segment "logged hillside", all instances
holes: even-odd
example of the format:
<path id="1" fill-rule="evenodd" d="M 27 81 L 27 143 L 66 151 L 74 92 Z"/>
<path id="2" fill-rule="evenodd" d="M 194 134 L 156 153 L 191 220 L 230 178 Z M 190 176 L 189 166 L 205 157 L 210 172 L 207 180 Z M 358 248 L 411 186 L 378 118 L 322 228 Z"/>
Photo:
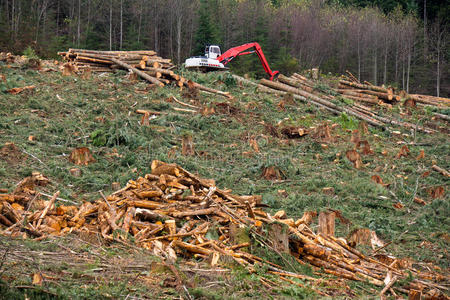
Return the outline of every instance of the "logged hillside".
<path id="1" fill-rule="evenodd" d="M 152 49 L 181 65 L 187 57 L 203 55 L 206 44 L 216 44 L 221 46 L 222 51 L 250 42 L 257 42 L 261 45 L 273 68 L 287 75 L 300 69 L 319 68 L 326 73 L 341 74 L 348 69 L 362 81 L 367 80 L 375 84 L 391 84 L 412 93 L 424 93 L 437 96 L 450 97 L 450 76 L 448 64 L 450 53 L 449 41 L 450 7 L 448 1 L 436 0 L 379 0 L 375 1 L 357 0 L 181 0 L 112 0 L 107 2 L 95 0 L 62 1 L 46 0 L 22 0 L 18 1 L 0 1 L 0 51 L 19 53 L 33 48 L 41 57 L 55 58 L 58 50 L 70 48 L 80 48 L 110 50 L 129 50 Z M 257 56 L 238 57 L 230 66 L 235 73 L 243 74 L 252 71 L 254 75 L 263 76 Z"/>
<path id="2" fill-rule="evenodd" d="M 278 95 L 257 91 L 254 86 L 240 83 L 229 73 L 195 73 L 179 69 L 177 73 L 204 86 L 229 92 L 230 97 L 172 85 L 158 88 L 124 72 L 62 76 L 58 66 L 48 61 L 40 71 L 27 64 L 0 64 L 0 196 L 10 195 L 20 187 L 23 193 L 23 178 L 37 176 L 47 183 L 33 187 L 46 202 L 58 190 L 57 206 L 107 202 L 99 192 L 107 196 L 148 174 L 155 181 L 154 160 L 176 164 L 199 178 L 213 179 L 221 195 L 261 195 L 265 212 L 285 223 L 302 219 L 306 212 L 333 212 L 336 217 L 335 236 L 346 238 L 369 257 L 392 254 L 409 268 L 438 272 L 448 279 L 449 266 L 448 173 L 450 162 L 448 119 L 436 117 L 435 113 L 449 117 L 449 107 L 388 105 L 373 106 L 373 111 L 381 115 L 433 129 L 432 134 L 393 125 L 386 130 L 368 125 L 345 113 L 332 114 L 326 109 L 297 100 L 292 94 Z M 111 240 L 79 234 L 45 234 L 37 238 L 29 231 L 7 231 L 7 226 L 3 225 L 0 247 L 0 292 L 10 298 L 20 297 L 47 298 L 184 298 L 188 299 L 249 298 L 373 297 L 384 288 L 366 280 L 344 280 L 298 259 L 287 259 L 248 232 L 248 253 L 264 259 L 250 269 L 232 260 L 221 258 L 215 266 L 207 255 L 188 256 L 177 248 L 178 261 L 172 264 L 139 246 L 137 237 L 118 238 L 113 231 Z M 198 236 L 191 243 L 205 247 L 219 239 L 221 226 L 216 224 L 206 234 Z M 339 78 L 322 75 L 321 81 L 315 81 L 314 90 L 326 93 L 338 88 Z M 393 281 L 393 291 L 407 297 L 406 285 L 417 279 L 415 273 Z M 72 150 L 87 147 L 92 155 L 85 165 L 76 165 Z M 280 269 L 304 275 L 298 279 L 270 273 L 265 261 L 274 262 Z M 434 295 L 438 290 L 448 296 L 448 280 L 423 289 L 423 295 Z M 372 249 L 372 241 L 359 241 L 358 230 L 374 232 L 381 242 Z M 313 213 L 308 225 L 314 235 L 318 230 L 318 219 Z M 354 104 L 351 100 L 342 98 L 334 104 L 344 108 Z M 359 164 L 352 160 L 348 153 L 357 150 L 361 153 Z M 357 149 L 358 141 L 367 141 L 368 151 Z M 197 219 L 213 223 L 214 218 L 208 216 Z M 208 189 L 192 191 L 202 195 Z M 437 165 L 444 173 L 432 167 Z"/>

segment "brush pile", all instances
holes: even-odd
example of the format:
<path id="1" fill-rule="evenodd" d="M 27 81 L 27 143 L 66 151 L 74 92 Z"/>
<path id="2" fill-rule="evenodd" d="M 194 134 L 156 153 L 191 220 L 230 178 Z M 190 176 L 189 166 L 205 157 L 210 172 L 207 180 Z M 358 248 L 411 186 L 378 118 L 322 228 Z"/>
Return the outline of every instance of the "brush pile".
<path id="1" fill-rule="evenodd" d="M 368 282 L 383 288 L 382 294 L 388 291 L 392 293 L 421 294 L 432 296 L 445 295 L 450 278 L 437 272 L 438 268 L 423 264 L 427 271 L 418 271 L 410 262 L 383 254 L 368 256 L 355 249 L 344 238 L 335 238 L 333 234 L 315 233 L 308 226 L 316 214 L 307 211 L 302 218 L 296 220 L 287 217 L 283 210 L 272 215 L 262 210 L 261 196 L 234 196 L 230 191 L 217 188 L 213 180 L 202 179 L 175 164 L 153 161 L 151 166 L 152 172 L 135 180 L 130 180 L 125 187 L 106 197 L 102 193 L 102 198 L 93 203 L 85 202 L 80 207 L 63 205 L 55 206 L 59 193 L 55 193 L 49 201 L 44 201 L 34 187 L 48 184 L 48 179 L 38 172 L 24 179 L 12 194 L 0 194 L 0 222 L 3 234 L 15 237 L 30 237 L 42 239 L 50 235 L 61 235 L 72 233 L 83 235 L 101 236 L 106 241 L 116 241 L 128 244 L 133 240 L 136 245 L 147 249 L 173 263 L 178 257 L 203 259 L 212 266 L 221 265 L 225 266 L 234 262 L 253 272 L 260 266 L 264 266 L 271 273 L 286 281 L 299 285 L 301 284 L 288 278 L 297 278 L 311 282 L 310 288 L 320 295 L 329 296 L 326 292 L 320 290 L 319 285 L 323 284 L 322 279 L 291 272 L 287 268 L 252 254 L 261 246 L 274 252 L 288 265 L 295 261 L 301 264 L 309 264 L 316 270 L 347 279 Z M 261 278 L 261 283 L 270 286 L 272 282 Z M 292 254 L 289 261 L 284 254 Z"/>

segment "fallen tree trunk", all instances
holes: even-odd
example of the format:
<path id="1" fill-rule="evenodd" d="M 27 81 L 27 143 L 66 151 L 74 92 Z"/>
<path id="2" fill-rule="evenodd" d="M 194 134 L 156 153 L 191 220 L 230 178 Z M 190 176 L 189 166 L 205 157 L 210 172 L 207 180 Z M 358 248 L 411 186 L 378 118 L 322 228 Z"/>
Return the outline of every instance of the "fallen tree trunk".
<path id="1" fill-rule="evenodd" d="M 197 83 L 190 80 L 189 81 L 184 83 L 186 86 L 191 88 L 192 87 L 215 94 L 217 94 L 223 96 L 227 98 L 231 98 L 230 94 L 228 92 L 224 92 L 219 90 L 214 90 L 216 89 L 209 88 Z"/>
<path id="2" fill-rule="evenodd" d="M 297 78 L 299 80 L 305 84 L 306 84 L 311 87 L 314 87 L 315 83 L 307 78 L 297 73 L 293 73 L 292 76 L 293 77 Z"/>
<path id="3" fill-rule="evenodd" d="M 357 101 L 369 103 L 374 104 L 378 104 L 378 100 L 377 99 L 362 97 L 356 96 L 345 94 L 346 95 L 341 95 L 345 98 L 346 98 Z"/>
<path id="4" fill-rule="evenodd" d="M 287 92 L 305 97 L 307 99 L 311 99 L 318 103 L 338 111 L 343 111 L 360 119 L 361 119 L 374 126 L 385 128 L 383 123 L 363 114 L 350 109 L 344 107 L 340 107 L 326 100 L 324 100 L 314 95 L 309 93 L 292 87 L 281 83 L 277 82 L 270 81 L 265 79 L 261 79 L 261 84 L 277 89 L 286 91 Z"/>
<path id="5" fill-rule="evenodd" d="M 116 55 L 125 54 L 123 55 L 132 54 L 139 54 L 143 55 L 152 56 L 156 55 L 156 52 L 152 50 L 144 50 L 124 51 L 110 51 L 94 50 L 80 49 L 76 49 L 70 48 L 68 52 L 71 53 L 75 52 L 78 53 L 86 53 L 99 54 L 112 55 Z"/>
<path id="6" fill-rule="evenodd" d="M 113 58 L 109 59 L 116 64 L 135 73 L 146 80 L 152 83 L 162 87 L 165 85 L 157 79 L 143 72 L 132 66 L 117 59 Z"/>
<path id="7" fill-rule="evenodd" d="M 232 75 L 232 76 L 237 82 L 245 84 L 249 86 L 258 86 L 258 84 L 250 80 L 246 79 L 243 77 L 233 74 Z"/>
<path id="8" fill-rule="evenodd" d="M 370 90 L 384 93 L 388 93 L 388 89 L 377 86 L 371 85 L 363 84 L 352 82 L 347 81 L 343 80 L 340 80 L 339 83 L 341 83 L 341 84 L 353 87 L 366 90 Z"/>
<path id="9" fill-rule="evenodd" d="M 433 115 L 444 120 L 449 121 L 450 121 L 450 116 L 445 115 L 443 114 L 437 113 L 433 113 Z"/>
<path id="10" fill-rule="evenodd" d="M 278 81 L 284 83 L 293 87 L 299 88 L 311 93 L 313 92 L 313 88 L 308 85 L 305 84 L 298 80 L 284 76 L 285 75 L 280 74 L 278 77 Z"/>

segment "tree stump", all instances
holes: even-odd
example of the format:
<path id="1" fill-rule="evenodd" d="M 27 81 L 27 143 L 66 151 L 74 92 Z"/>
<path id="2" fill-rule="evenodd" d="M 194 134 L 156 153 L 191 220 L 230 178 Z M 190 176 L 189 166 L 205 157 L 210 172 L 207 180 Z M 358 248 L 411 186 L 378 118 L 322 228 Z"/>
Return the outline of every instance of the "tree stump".
<path id="1" fill-rule="evenodd" d="M 69 158 L 70 161 L 78 165 L 87 165 L 92 162 L 96 162 L 89 148 L 85 147 L 81 147 L 73 150 Z"/>
<path id="2" fill-rule="evenodd" d="M 111 189 L 114 191 L 116 191 L 120 189 L 120 183 L 118 182 L 113 182 L 111 185 Z"/>
<path id="3" fill-rule="evenodd" d="M 195 155 L 194 144 L 191 135 L 184 135 L 182 138 L 182 155 L 185 156 L 191 156 Z"/>
<path id="4" fill-rule="evenodd" d="M 251 242 L 250 237 L 249 237 L 247 228 L 243 225 L 232 223 L 230 226 L 230 240 L 233 245 L 247 243 Z M 240 249 L 244 251 L 248 251 L 247 247 L 244 247 Z"/>
<path id="5" fill-rule="evenodd" d="M 271 242 L 274 249 L 281 253 L 289 253 L 289 241 L 288 226 L 285 224 L 279 222 L 276 222 L 269 224 L 268 233 L 268 237 Z"/>
<path id="6" fill-rule="evenodd" d="M 313 80 L 318 80 L 319 78 L 319 70 L 318 68 L 315 68 L 311 69 L 311 76 Z"/>
<path id="7" fill-rule="evenodd" d="M 69 171 L 72 176 L 76 177 L 80 177 L 81 175 L 81 170 L 78 168 L 71 168 Z"/>

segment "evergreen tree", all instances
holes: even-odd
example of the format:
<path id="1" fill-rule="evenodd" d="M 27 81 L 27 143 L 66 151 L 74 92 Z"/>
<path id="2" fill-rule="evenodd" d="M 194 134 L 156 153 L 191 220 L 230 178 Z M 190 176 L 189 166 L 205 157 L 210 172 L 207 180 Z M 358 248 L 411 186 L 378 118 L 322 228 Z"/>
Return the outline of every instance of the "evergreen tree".
<path id="1" fill-rule="evenodd" d="M 216 44 L 220 44 L 218 23 L 212 21 L 212 17 L 214 14 L 214 8 L 218 5 L 217 1 L 200 0 L 200 6 L 198 20 L 198 28 L 195 35 L 194 55 L 203 54 L 204 48 L 207 45 Z"/>

